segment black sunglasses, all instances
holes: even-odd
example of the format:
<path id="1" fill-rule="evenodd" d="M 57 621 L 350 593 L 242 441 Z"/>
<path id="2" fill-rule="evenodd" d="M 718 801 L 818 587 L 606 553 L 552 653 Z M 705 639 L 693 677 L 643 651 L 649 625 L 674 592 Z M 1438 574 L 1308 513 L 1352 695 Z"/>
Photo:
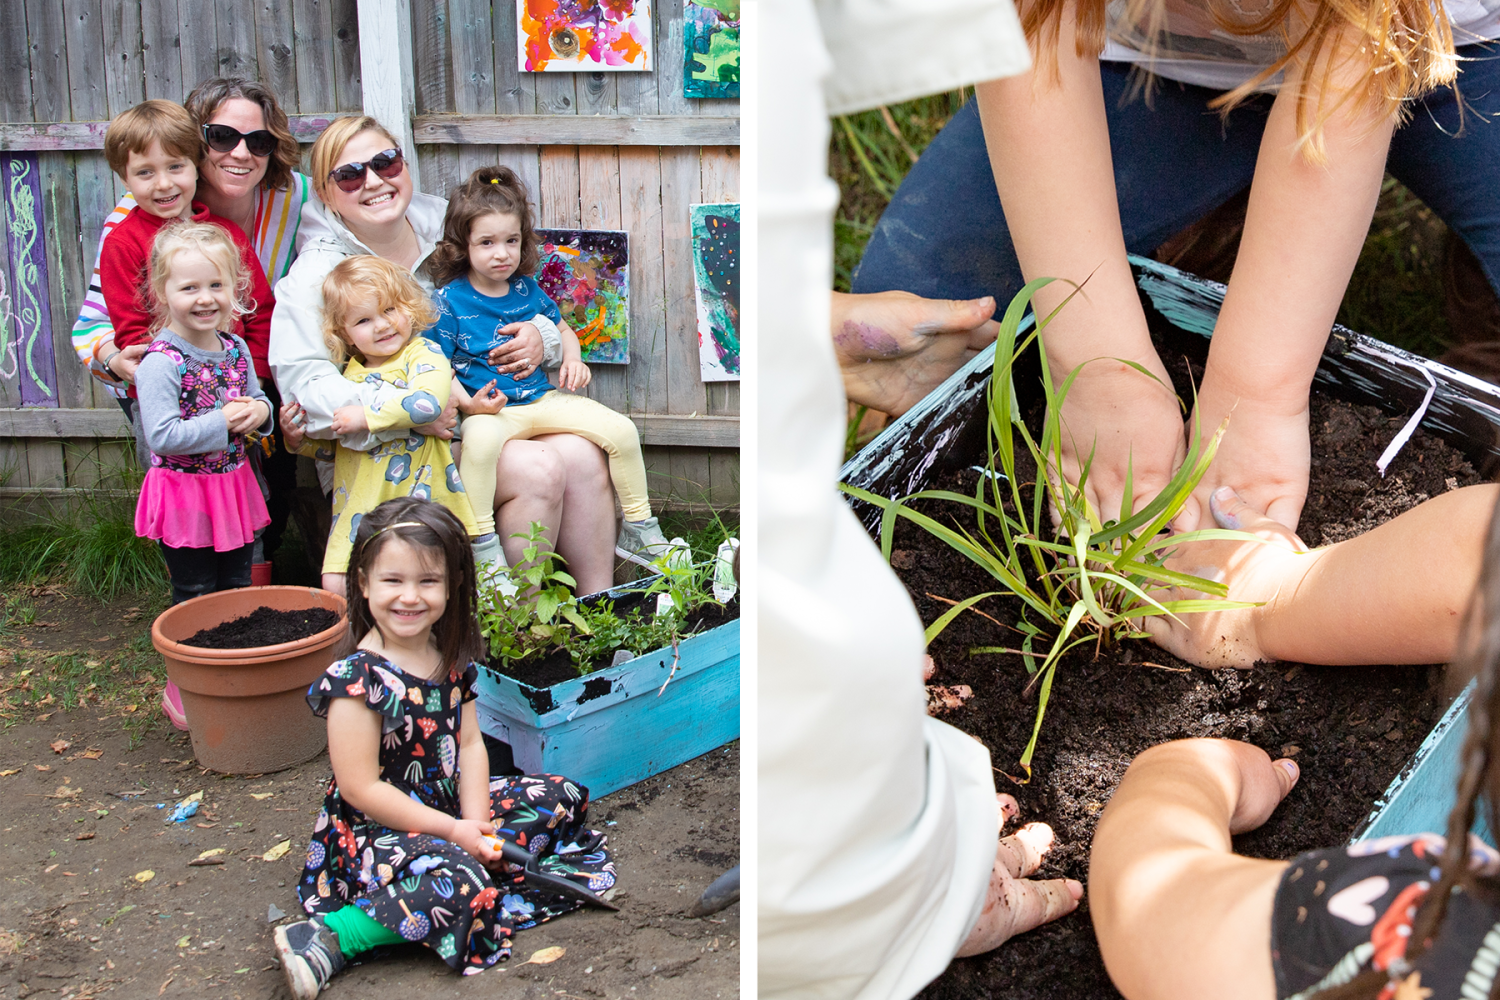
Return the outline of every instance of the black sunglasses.
<path id="1" fill-rule="evenodd" d="M 356 191 L 364 185 L 367 168 L 374 171 L 380 178 L 389 179 L 399 176 L 404 168 L 403 152 L 398 148 L 391 148 L 377 153 L 364 162 L 352 162 L 337 167 L 329 173 L 328 178 L 343 191 L 349 193 Z"/>
<path id="2" fill-rule="evenodd" d="M 278 146 L 278 139 L 273 133 L 264 129 L 243 133 L 230 126 L 222 124 L 208 124 L 201 127 L 206 144 L 213 150 L 225 153 L 235 150 L 241 141 L 245 142 L 248 151 L 253 155 L 259 157 L 268 155 Z"/>

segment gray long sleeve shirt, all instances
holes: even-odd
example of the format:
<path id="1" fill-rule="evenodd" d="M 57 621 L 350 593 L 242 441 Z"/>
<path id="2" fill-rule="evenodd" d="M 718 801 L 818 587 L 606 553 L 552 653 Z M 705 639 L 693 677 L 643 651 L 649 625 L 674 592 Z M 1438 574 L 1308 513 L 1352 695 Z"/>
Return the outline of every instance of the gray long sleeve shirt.
<path id="1" fill-rule="evenodd" d="M 227 422 L 221 410 L 217 409 L 186 419 L 181 416 L 180 402 L 181 380 L 176 365 L 163 353 L 149 352 L 138 368 L 136 381 L 142 431 L 147 446 L 152 453 L 160 455 L 179 455 L 208 453 L 227 449 L 230 443 Z M 165 341 L 185 356 L 210 364 L 223 360 L 229 355 L 227 350 L 207 352 L 199 349 L 169 331 L 161 331 L 156 339 Z M 264 402 L 269 412 L 273 409 L 261 387 L 247 346 L 238 336 L 234 338 L 247 361 L 251 398 Z M 262 433 L 269 433 L 275 421 L 273 412 L 258 429 Z"/>

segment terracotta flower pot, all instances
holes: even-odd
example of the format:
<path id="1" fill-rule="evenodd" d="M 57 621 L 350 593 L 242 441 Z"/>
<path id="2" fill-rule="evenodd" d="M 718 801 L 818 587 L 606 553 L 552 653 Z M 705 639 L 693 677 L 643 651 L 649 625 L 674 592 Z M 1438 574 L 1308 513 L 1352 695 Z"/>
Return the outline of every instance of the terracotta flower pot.
<path id="1" fill-rule="evenodd" d="M 331 664 L 348 628 L 345 599 L 329 592 L 307 587 L 269 586 L 223 591 L 198 597 L 168 609 L 154 621 L 151 632 L 154 646 L 163 655 L 168 676 L 179 686 L 196 757 L 201 766 L 227 773 L 266 773 L 286 768 L 316 757 L 326 747 L 326 723 L 312 714 L 304 700 L 308 687 Z M 325 608 L 339 614 L 338 622 L 327 630 L 295 642 L 241 649 L 213 649 L 183 645 L 181 641 L 200 631 L 246 615 L 263 605 L 278 610 Z"/>

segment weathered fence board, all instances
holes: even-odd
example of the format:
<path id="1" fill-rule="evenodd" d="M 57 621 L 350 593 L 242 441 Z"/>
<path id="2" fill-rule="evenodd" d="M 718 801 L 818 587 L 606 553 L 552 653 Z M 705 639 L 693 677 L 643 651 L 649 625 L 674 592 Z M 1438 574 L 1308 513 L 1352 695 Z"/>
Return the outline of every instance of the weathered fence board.
<path id="1" fill-rule="evenodd" d="M 298 138 L 309 143 L 334 116 L 363 108 L 358 0 L 14 0 L 0 4 L 0 65 L 22 69 L 0 75 L 0 173 L 7 189 L 0 198 L 0 277 L 11 300 L 0 299 L 0 419 L 0 491 L 94 487 L 129 460 L 124 420 L 114 399 L 74 361 L 68 334 L 97 252 L 100 224 L 124 189 L 100 153 L 108 119 L 149 96 L 178 100 L 209 75 L 241 75 L 266 82 L 280 96 Z M 505 162 L 528 183 L 543 226 L 623 229 L 630 233 L 632 364 L 596 367 L 590 395 L 631 415 L 640 427 L 655 490 L 669 489 L 681 499 L 737 503 L 739 386 L 733 382 L 704 386 L 698 374 L 687 204 L 738 199 L 738 102 L 688 100 L 682 96 L 681 0 L 656 4 L 654 72 L 531 74 L 517 67 L 514 0 L 409 0 L 412 55 L 414 160 L 423 190 L 443 195 L 480 165 Z M 41 214 L 31 231 L 9 192 L 8 163 L 33 163 L 29 193 Z M 42 249 L 19 263 L 33 283 L 17 282 L 12 242 L 33 230 Z M 13 316 L 33 299 L 47 307 L 23 323 Z M 40 359 L 39 377 L 23 379 L 20 366 Z"/>

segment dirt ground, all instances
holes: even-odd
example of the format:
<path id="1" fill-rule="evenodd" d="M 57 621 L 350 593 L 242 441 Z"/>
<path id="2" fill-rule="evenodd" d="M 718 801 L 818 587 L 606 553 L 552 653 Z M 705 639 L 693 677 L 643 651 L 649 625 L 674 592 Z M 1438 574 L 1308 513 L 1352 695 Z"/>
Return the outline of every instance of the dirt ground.
<path id="1" fill-rule="evenodd" d="M 329 772 L 326 754 L 298 768 L 257 777 L 225 777 L 196 767 L 187 737 L 162 723 L 147 728 L 135 746 L 120 720 L 134 714 L 107 700 L 67 710 L 11 712 L 0 735 L 0 863 L 5 885 L 0 916 L 0 998 L 48 995 L 65 1000 L 105 997 L 287 998 L 271 944 L 272 926 L 298 913 L 294 887 Z M 513 959 L 479 979 L 487 996 L 525 998 L 719 998 L 739 993 L 739 903 L 706 919 L 685 915 L 709 882 L 739 861 L 739 751 L 737 742 L 592 803 L 590 822 L 608 831 L 620 875 L 616 913 L 591 909 L 517 934 Z M 14 684 L 22 666 L 41 670 L 45 654 L 78 653 L 102 657 L 135 640 L 151 618 L 150 602 L 132 597 L 106 604 L 56 593 L 32 594 L 36 620 L 0 633 L 0 686 Z M 465 982 L 431 954 L 414 946 L 349 968 L 327 994 L 377 998 L 460 995 Z M 202 791 L 202 810 L 184 824 L 163 822 L 177 800 Z M 533 953 L 557 946 L 565 953 L 550 964 L 523 964 Z M 190 862 L 217 848 L 216 864 L 193 866 Z M 289 849 L 274 862 L 262 857 L 288 839 Z"/>

